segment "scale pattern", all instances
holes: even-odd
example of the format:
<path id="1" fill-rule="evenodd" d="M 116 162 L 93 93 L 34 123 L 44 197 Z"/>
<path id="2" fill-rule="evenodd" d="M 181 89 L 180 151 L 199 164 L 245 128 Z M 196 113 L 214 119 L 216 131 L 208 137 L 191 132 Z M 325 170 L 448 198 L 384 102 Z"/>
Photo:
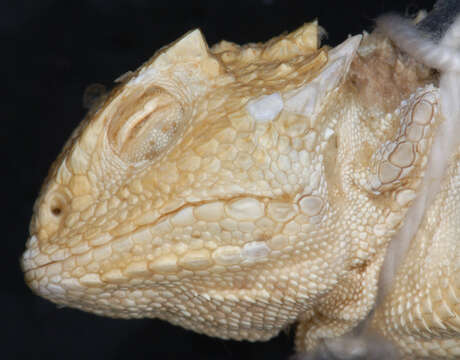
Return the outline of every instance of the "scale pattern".
<path id="1" fill-rule="evenodd" d="M 199 29 L 191 32 L 158 52 L 138 70 L 120 77 L 116 88 L 96 104 L 76 130 L 51 169 L 36 204 L 22 264 L 26 281 L 33 291 L 53 302 L 106 316 L 126 318 L 156 317 L 198 332 L 221 338 L 267 340 L 292 323 L 298 323 L 296 346 L 299 352 L 312 351 L 324 342 L 348 333 L 367 318 L 375 306 L 379 276 L 389 242 L 402 224 L 422 182 L 434 134 L 442 120 L 436 74 L 395 49 L 390 41 L 377 33 L 354 36 L 335 48 L 318 45 L 318 25 L 314 22 L 267 42 L 241 46 L 224 41 L 209 49 Z M 369 323 L 410 358 L 420 356 L 448 358 L 460 354 L 460 317 L 459 252 L 454 242 L 459 228 L 459 160 L 457 155 L 407 257 L 402 272 Z"/>

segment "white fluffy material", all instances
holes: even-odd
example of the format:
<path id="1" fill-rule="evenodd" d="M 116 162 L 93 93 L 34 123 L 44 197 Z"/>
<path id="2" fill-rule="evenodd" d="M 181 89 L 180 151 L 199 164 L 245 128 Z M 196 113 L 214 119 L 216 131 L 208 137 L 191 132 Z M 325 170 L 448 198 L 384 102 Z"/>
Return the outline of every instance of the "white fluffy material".
<path id="1" fill-rule="evenodd" d="M 405 19 L 399 16 L 390 14 L 382 16 L 377 19 L 377 26 L 403 50 L 415 58 L 420 62 L 430 67 L 443 71 L 460 71 L 460 53 L 457 48 L 449 39 L 445 42 L 448 33 L 456 27 L 458 28 L 458 18 L 447 32 L 442 41 L 441 44 L 437 44 L 422 33 L 418 31 L 412 23 Z"/>
<path id="2" fill-rule="evenodd" d="M 377 20 L 378 27 L 404 51 L 422 63 L 441 72 L 440 83 L 439 81 L 441 110 L 444 120 L 438 129 L 434 139 L 423 183 L 418 197 L 409 211 L 404 226 L 391 242 L 382 272 L 382 297 L 392 283 L 394 275 L 405 256 L 411 240 L 415 235 L 419 227 L 426 209 L 429 207 L 440 188 L 440 182 L 446 170 L 451 155 L 457 150 L 460 141 L 460 51 L 460 17 L 457 18 L 445 34 L 440 43 L 436 44 L 417 30 L 413 24 L 396 15 L 384 15 Z"/>
<path id="3" fill-rule="evenodd" d="M 364 359 L 369 360 L 399 360 L 398 353 L 391 344 L 381 337 L 368 333 L 364 334 L 362 330 L 360 334 L 349 334 L 338 338 L 323 340 L 314 353 L 297 354 L 289 360 L 360 360 Z"/>

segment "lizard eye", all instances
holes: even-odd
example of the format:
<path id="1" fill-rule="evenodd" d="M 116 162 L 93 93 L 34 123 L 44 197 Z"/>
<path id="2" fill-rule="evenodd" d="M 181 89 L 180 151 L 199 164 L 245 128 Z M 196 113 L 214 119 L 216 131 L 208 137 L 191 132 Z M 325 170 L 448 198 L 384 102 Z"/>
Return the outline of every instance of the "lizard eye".
<path id="1" fill-rule="evenodd" d="M 152 160 L 165 151 L 176 141 L 183 127 L 183 123 L 184 113 L 181 104 L 170 94 L 164 90 L 159 88 L 153 88 L 141 92 L 121 99 L 121 103 L 113 117 L 108 130 L 109 141 L 112 147 L 122 160 L 129 163 L 137 163 L 144 160 Z"/>

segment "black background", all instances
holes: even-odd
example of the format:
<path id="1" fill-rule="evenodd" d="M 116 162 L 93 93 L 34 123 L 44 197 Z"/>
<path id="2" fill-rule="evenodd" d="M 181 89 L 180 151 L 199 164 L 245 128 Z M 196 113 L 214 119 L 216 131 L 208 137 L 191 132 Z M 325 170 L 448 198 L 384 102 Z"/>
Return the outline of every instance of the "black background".
<path id="1" fill-rule="evenodd" d="M 171 42 L 192 28 L 201 27 L 210 45 L 221 39 L 242 43 L 266 40 L 286 30 L 294 30 L 305 22 L 318 18 L 329 34 L 326 44 L 336 45 L 349 35 L 372 29 L 374 17 L 384 12 L 395 11 L 403 14 L 431 8 L 435 1 L 392 1 L 384 0 L 334 1 L 330 0 L 310 1 L 255 0 L 239 1 L 179 1 L 175 0 L 153 1 L 144 0 L 126 1 L 83 0 L 79 1 L 40 0 L 32 1 L 4 1 L 0 2 L 0 56 L 1 74 L 6 86 L 0 86 L 0 134 L 2 194 L 0 228 L 3 237 L 0 258 L 0 309 L 1 313 L 0 352 L 1 359 L 221 359 L 287 359 L 292 352 L 293 329 L 266 343 L 238 342 L 207 338 L 157 320 L 112 320 L 70 309 L 59 309 L 53 304 L 35 296 L 24 284 L 18 261 L 23 250 L 34 200 L 51 163 L 58 154 L 64 142 L 85 114 L 82 104 L 83 91 L 90 83 L 100 83 L 111 86 L 112 80 L 128 70 L 136 68 L 160 47 Z"/>

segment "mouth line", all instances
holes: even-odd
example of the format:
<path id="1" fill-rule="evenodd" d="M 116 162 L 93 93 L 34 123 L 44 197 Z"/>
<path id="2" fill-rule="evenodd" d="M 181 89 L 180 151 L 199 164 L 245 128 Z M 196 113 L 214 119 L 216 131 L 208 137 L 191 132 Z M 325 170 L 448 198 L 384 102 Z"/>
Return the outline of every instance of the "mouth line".
<path id="1" fill-rule="evenodd" d="M 25 275 L 29 273 L 40 269 L 51 265 L 57 263 L 61 262 L 67 259 L 67 258 L 62 260 L 56 261 L 51 261 L 44 264 L 39 265 L 31 268 L 27 268 L 27 270 L 24 266 L 24 260 L 21 260 L 21 267 Z"/>
<path id="2" fill-rule="evenodd" d="M 222 199 L 212 199 L 193 202 L 187 203 L 172 210 L 168 212 L 162 214 L 154 221 L 141 227 L 136 231 L 131 234 L 134 234 L 141 231 L 147 227 L 152 227 L 159 223 L 166 218 L 170 217 L 187 207 L 197 207 L 197 206 L 218 201 L 230 201 L 235 199 L 249 197 L 256 198 L 260 201 L 265 202 L 264 199 L 270 199 L 270 197 L 251 194 L 239 193 L 229 197 Z M 66 257 L 62 259 L 47 262 L 43 264 L 28 268 L 25 264 L 27 263 L 29 259 L 24 259 L 24 253 L 21 258 L 20 262 L 21 264 L 21 268 L 24 274 L 29 274 L 40 269 L 57 263 L 61 263 L 67 260 L 72 257 L 85 254 L 107 244 L 101 244 L 99 245 L 94 245 L 89 249 L 80 254 L 70 254 Z M 111 239 L 110 242 L 116 241 L 124 235 L 120 235 Z M 31 236 L 32 239 L 35 236 Z M 28 251 L 26 248 L 26 252 Z"/>

